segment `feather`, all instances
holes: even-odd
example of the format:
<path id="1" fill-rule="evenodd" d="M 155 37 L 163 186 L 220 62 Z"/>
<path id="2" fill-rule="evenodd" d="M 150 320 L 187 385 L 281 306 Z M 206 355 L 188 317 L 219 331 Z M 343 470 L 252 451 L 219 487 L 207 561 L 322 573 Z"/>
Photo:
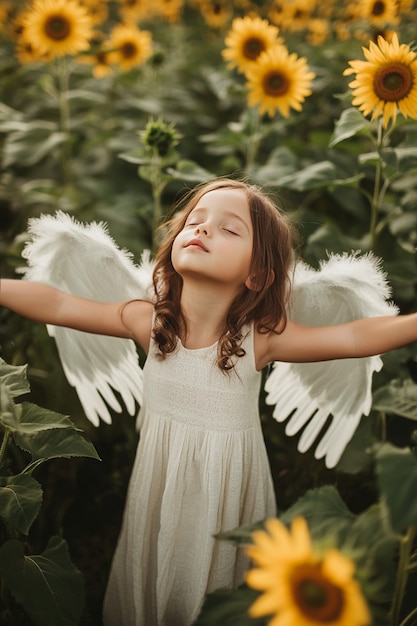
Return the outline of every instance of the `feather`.
<path id="1" fill-rule="evenodd" d="M 24 271 L 24 277 L 28 280 L 44 283 L 77 296 L 103 301 L 119 301 L 134 299 L 152 300 L 152 265 L 147 251 L 143 254 L 140 266 L 134 265 L 131 253 L 118 247 L 110 236 L 104 223 L 83 224 L 59 210 L 54 216 L 46 215 L 29 220 L 28 231 L 31 238 L 21 254 L 27 261 L 28 266 Z M 75 330 L 47 325 L 48 333 L 55 339 L 65 374 L 70 384 L 75 387 L 87 418 L 97 427 L 100 418 L 108 424 L 112 421 L 108 406 L 119 413 L 122 409 L 117 393 L 131 415 L 135 415 L 137 408 L 142 402 L 142 374 L 135 345 L 132 340 L 91 334 Z"/>
<path id="2" fill-rule="evenodd" d="M 274 406 L 273 417 L 280 422 L 287 420 L 285 433 L 292 436 L 302 431 L 298 444 L 299 452 L 305 452 L 318 442 L 315 452 L 316 459 L 324 458 L 328 468 L 335 467 L 352 437 L 362 416 L 369 414 L 372 404 L 372 375 L 382 368 L 382 360 L 379 355 L 367 358 L 345 359 L 314 363 L 274 363 L 265 385 L 266 403 Z M 321 262 L 319 270 L 312 269 L 303 262 L 299 262 L 295 268 L 289 318 L 301 324 L 320 326 L 338 324 L 365 317 L 398 314 L 398 309 L 386 300 L 392 295 L 380 262 L 374 255 L 343 254 L 329 256 L 329 260 Z"/>

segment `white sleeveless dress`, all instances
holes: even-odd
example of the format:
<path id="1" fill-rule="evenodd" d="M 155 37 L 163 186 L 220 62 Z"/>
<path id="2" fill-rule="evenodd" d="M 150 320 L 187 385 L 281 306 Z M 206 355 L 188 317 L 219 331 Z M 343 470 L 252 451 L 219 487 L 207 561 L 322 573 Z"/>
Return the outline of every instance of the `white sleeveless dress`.
<path id="1" fill-rule="evenodd" d="M 104 605 L 104 626 L 190 626 L 199 614 L 205 594 L 220 588 L 232 588 L 242 583 L 248 563 L 243 551 L 226 542 L 214 539 L 213 535 L 275 515 L 276 507 L 273 485 L 261 428 L 258 408 L 261 374 L 256 371 L 253 344 L 253 332 L 249 331 L 244 341 L 245 357 L 237 358 L 235 372 L 223 373 L 216 364 L 217 344 L 206 348 L 192 350 L 184 348 L 179 340 L 175 353 L 159 359 L 157 347 L 152 343 L 144 369 L 144 402 L 141 411 L 141 431 L 137 454 L 130 481 L 121 532 L 112 565 Z"/>

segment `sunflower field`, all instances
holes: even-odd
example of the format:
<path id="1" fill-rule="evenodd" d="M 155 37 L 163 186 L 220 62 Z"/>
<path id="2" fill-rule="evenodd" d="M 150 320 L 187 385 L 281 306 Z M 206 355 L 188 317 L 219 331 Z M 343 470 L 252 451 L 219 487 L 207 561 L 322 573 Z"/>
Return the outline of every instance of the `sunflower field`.
<path id="1" fill-rule="evenodd" d="M 372 254 L 379 258 L 392 291 L 390 297 L 402 314 L 417 310 L 417 5 L 415 0 L 258 0 L 0 0 L 0 215 L 1 277 L 21 277 L 30 218 L 61 211 L 81 222 L 106 222 L 112 238 L 138 262 L 144 250 L 155 250 L 157 225 L 186 189 L 219 176 L 243 178 L 263 187 L 291 217 L 300 233 L 298 255 L 315 270 L 332 254 Z M 236 529 L 218 539 L 245 545 L 253 563 L 244 586 L 231 590 L 218 590 L 208 596 L 195 625 L 346 626 L 412 626 L 417 620 L 417 345 L 413 344 L 382 356 L 383 368 L 373 376 L 372 410 L 363 417 L 336 467 L 328 468 L 313 446 L 301 453 L 298 448 L 300 432 L 289 434 L 272 416 L 272 409 L 261 396 L 262 423 L 278 501 L 277 517 L 250 528 Z M 0 309 L 0 624 L 6 626 L 99 626 L 106 582 L 121 523 L 125 496 L 139 435 L 129 412 L 112 412 L 111 422 L 94 425 L 87 419 L 74 388 L 68 384 L 55 344 L 44 327 L 4 309 Z"/>

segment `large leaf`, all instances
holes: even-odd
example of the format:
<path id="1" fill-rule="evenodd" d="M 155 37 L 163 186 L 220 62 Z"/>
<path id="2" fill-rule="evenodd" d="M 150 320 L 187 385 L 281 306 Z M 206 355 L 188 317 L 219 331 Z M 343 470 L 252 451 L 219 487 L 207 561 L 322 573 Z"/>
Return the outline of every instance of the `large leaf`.
<path id="1" fill-rule="evenodd" d="M 386 523 L 386 513 L 383 505 L 377 504 L 371 506 L 362 513 L 357 516 L 343 542 L 340 546 L 341 550 L 348 554 L 352 554 L 356 563 L 356 576 L 361 584 L 366 585 L 367 598 L 376 604 L 389 602 L 392 596 L 396 578 L 396 572 L 393 566 L 398 548 L 398 537 L 392 531 Z"/>
<path id="2" fill-rule="evenodd" d="M 19 433 L 24 434 L 30 434 L 52 429 L 76 429 L 73 423 L 68 417 L 64 415 L 38 406 L 32 403 L 26 402 L 22 404 L 22 414 L 20 420 Z"/>
<path id="3" fill-rule="evenodd" d="M 355 108 L 349 108 L 344 110 L 335 125 L 335 129 L 329 143 L 329 147 L 333 147 L 338 143 L 355 135 L 361 132 L 368 133 L 370 132 L 370 122 Z"/>
<path id="4" fill-rule="evenodd" d="M 39 483 L 30 475 L 18 475 L 5 478 L 0 476 L 0 516 L 21 533 L 27 534 L 40 509 L 42 501 L 42 489 Z"/>
<path id="5" fill-rule="evenodd" d="M 405 147 L 399 147 L 395 148 L 395 153 L 397 158 L 397 162 L 398 170 L 402 173 L 407 172 L 413 169 L 413 170 L 417 168 L 417 147 L 413 146 L 409 146 Z"/>
<path id="6" fill-rule="evenodd" d="M 279 516 L 283 523 L 289 524 L 294 517 L 301 516 L 305 517 L 308 522 L 312 535 L 317 536 L 325 535 L 330 530 L 335 531 L 339 525 L 346 529 L 356 517 L 348 509 L 335 488 L 331 486 L 325 486 L 320 488 L 310 490 L 303 496 L 297 500 L 293 506 L 292 506 Z M 238 545 L 252 543 L 251 536 L 253 531 L 264 528 L 264 524 L 262 520 L 253 524 L 237 528 L 217 535 L 218 538 L 230 541 Z"/>
<path id="7" fill-rule="evenodd" d="M 22 410 L 21 405 L 14 403 L 12 395 L 8 386 L 7 386 L 2 382 L 0 382 L 0 424 L 9 431 L 16 430 L 19 426 Z"/>
<path id="8" fill-rule="evenodd" d="M 242 587 L 234 590 L 220 590 L 208 595 L 199 616 L 195 622 L 193 622 L 193 626 L 259 626 L 268 624 L 265 619 L 259 619 L 251 618 L 248 614 L 248 610 L 260 593 L 246 587 Z"/>
<path id="9" fill-rule="evenodd" d="M 27 393 L 30 391 L 30 386 L 26 376 L 27 365 L 19 366 L 14 366 L 7 364 L 4 360 L 0 358 L 0 381 L 7 387 L 11 397 L 18 397 Z"/>
<path id="10" fill-rule="evenodd" d="M 402 532 L 410 526 L 417 526 L 417 459 L 408 448 L 398 448 L 388 443 L 384 443 L 378 447 L 376 454 L 376 468 L 380 492 L 386 504 L 393 529 L 398 532 Z"/>
<path id="11" fill-rule="evenodd" d="M 289 524 L 292 519 L 298 516 L 302 516 L 307 520 L 312 537 L 320 539 L 324 537 L 328 538 L 332 534 L 336 542 L 339 543 L 345 535 L 355 519 L 355 515 L 348 509 L 335 487 L 329 485 L 310 490 L 290 507 L 280 518 L 285 523 Z"/>
<path id="12" fill-rule="evenodd" d="M 363 176 L 361 174 L 348 178 L 339 178 L 336 166 L 330 161 L 322 161 L 310 165 L 305 168 L 283 177 L 280 180 L 280 186 L 298 191 L 304 191 L 323 187 L 342 186 L 350 185 L 356 187 Z"/>
<path id="13" fill-rule="evenodd" d="M 214 174 L 201 167 L 196 163 L 190 160 L 182 159 L 177 163 L 175 168 L 168 168 L 167 170 L 173 179 L 177 179 L 186 182 L 199 183 L 214 178 Z"/>
<path id="14" fill-rule="evenodd" d="M 376 391 L 373 397 L 373 408 L 382 412 L 391 413 L 413 420 L 417 420 L 417 385 L 410 380 L 404 381 L 394 380 Z"/>
<path id="15" fill-rule="evenodd" d="M 74 429 L 48 429 L 48 430 L 31 434 L 16 435 L 15 440 L 17 445 L 31 454 L 33 461 L 50 459 L 55 458 L 87 457 L 100 460 L 100 458 L 92 443 L 88 441 L 78 432 Z"/>
<path id="16" fill-rule="evenodd" d="M 84 597 L 83 579 L 80 573 L 71 562 L 66 542 L 60 537 L 54 536 L 49 540 L 47 548 L 41 555 L 24 555 L 23 544 L 16 540 L 7 541 L 0 549 L 0 575 L 18 603 L 22 605 L 36 626 L 77 626 L 82 613 Z"/>

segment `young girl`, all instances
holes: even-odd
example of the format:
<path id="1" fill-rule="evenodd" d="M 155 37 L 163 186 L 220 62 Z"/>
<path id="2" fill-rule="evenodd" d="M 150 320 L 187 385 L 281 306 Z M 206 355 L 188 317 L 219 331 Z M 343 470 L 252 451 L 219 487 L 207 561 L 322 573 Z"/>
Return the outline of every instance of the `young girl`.
<path id="1" fill-rule="evenodd" d="M 274 492 L 259 420 L 258 403 L 262 368 L 273 361 L 304 362 L 375 355 L 417 340 L 417 314 L 369 318 L 331 327 L 304 327 L 287 319 L 290 269 L 293 263 L 292 229 L 286 218 L 258 188 L 235 180 L 221 179 L 198 187 L 186 200 L 185 206 L 164 226 L 165 238 L 156 257 L 154 276 L 155 302 L 142 301 L 102 303 L 76 297 L 38 283 L 10 280 L 1 281 L 0 303 L 31 319 L 90 332 L 134 339 L 148 354 L 144 369 L 144 400 L 141 409 L 140 441 L 130 483 L 122 529 L 113 562 L 104 605 L 105 626 L 190 626 L 197 616 L 207 592 L 241 584 L 248 564 L 242 552 L 230 544 L 213 539 L 215 534 L 277 514 Z"/>

